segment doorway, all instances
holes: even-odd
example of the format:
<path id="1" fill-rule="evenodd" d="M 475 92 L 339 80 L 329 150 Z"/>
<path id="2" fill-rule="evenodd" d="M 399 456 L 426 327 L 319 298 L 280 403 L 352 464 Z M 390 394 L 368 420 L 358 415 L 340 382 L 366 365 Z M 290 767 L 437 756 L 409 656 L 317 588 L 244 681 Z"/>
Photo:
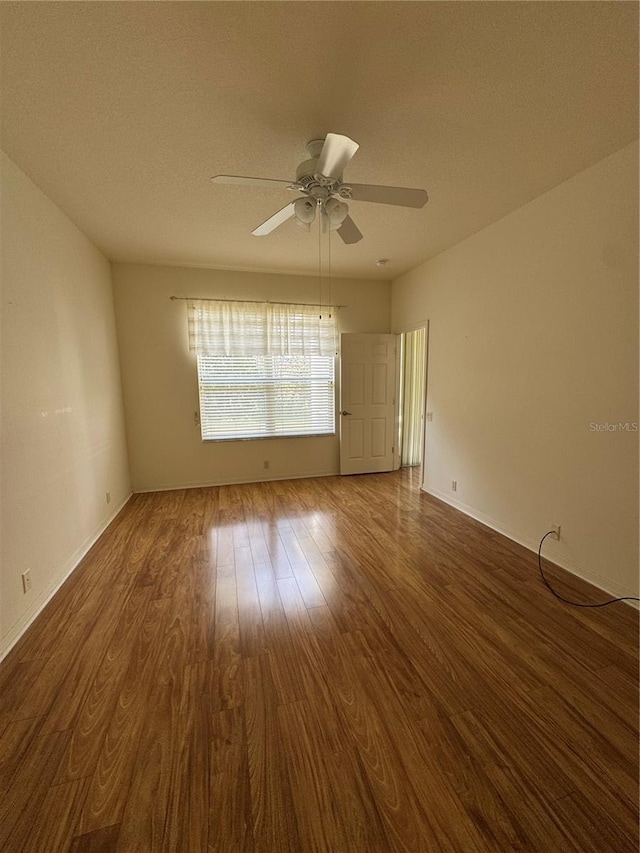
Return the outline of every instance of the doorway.
<path id="1" fill-rule="evenodd" d="M 400 467 L 422 466 L 424 450 L 424 430 L 427 362 L 427 325 L 400 334 L 399 373 L 399 397 L 398 434 Z"/>

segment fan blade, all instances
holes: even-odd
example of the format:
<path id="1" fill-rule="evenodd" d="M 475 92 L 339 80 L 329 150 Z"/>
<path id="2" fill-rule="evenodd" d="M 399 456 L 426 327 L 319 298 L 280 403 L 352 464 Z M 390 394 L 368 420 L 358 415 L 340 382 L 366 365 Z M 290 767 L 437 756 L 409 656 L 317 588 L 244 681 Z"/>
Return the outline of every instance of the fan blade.
<path id="1" fill-rule="evenodd" d="M 352 244 L 360 241 L 363 237 L 363 236 L 349 215 L 344 220 L 337 232 L 345 244 Z"/>
<path id="2" fill-rule="evenodd" d="M 277 212 L 251 232 L 253 236 L 265 236 L 271 233 L 276 228 L 295 215 L 295 203 L 292 202 Z"/>
<path id="3" fill-rule="evenodd" d="M 418 189 L 388 186 L 349 184 L 345 186 L 350 189 L 350 199 L 358 201 L 365 201 L 416 208 L 422 208 L 428 200 L 428 193 L 422 189 Z"/>
<path id="4" fill-rule="evenodd" d="M 355 154 L 359 147 L 358 143 L 343 135 L 328 133 L 321 151 L 317 166 L 317 173 L 329 178 L 337 179 L 341 177 L 344 168 Z"/>
<path id="5" fill-rule="evenodd" d="M 211 178 L 212 183 L 216 184 L 237 185 L 259 186 L 271 188 L 287 188 L 291 186 L 291 182 L 272 179 L 242 176 L 216 175 Z"/>

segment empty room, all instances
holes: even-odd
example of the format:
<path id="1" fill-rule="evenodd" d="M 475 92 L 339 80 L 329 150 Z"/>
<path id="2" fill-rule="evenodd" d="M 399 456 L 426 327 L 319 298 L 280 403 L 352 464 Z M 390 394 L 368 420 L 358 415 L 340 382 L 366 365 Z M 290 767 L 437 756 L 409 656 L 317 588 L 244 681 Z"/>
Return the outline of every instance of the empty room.
<path id="1" fill-rule="evenodd" d="M 1 214 L 0 850 L 7 853 L 502 853 L 635 853 L 638 849 L 639 343 L 638 2 L 0 2 Z"/>

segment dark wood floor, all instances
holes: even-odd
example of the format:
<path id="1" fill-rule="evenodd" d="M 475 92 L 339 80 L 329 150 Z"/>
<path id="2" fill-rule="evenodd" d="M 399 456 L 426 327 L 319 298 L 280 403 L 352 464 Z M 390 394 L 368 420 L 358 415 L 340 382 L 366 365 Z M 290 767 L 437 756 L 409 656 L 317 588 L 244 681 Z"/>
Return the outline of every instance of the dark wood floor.
<path id="1" fill-rule="evenodd" d="M 0 667 L 0 850 L 13 852 L 116 851 L 355 853 L 466 851 L 638 851 L 637 612 L 624 604 L 586 612 L 555 601 L 537 580 L 536 556 L 418 490 L 416 471 L 391 474 L 272 483 L 136 495 Z M 550 572 L 566 595 L 594 596 L 587 585 L 557 570 Z"/>

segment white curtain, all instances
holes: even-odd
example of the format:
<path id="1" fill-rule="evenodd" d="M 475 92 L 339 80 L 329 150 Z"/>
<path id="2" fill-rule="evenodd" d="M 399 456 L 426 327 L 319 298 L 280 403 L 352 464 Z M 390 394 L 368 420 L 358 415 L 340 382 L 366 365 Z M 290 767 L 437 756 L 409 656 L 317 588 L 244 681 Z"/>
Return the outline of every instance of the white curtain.
<path id="1" fill-rule="evenodd" d="M 426 354 L 425 349 L 426 339 L 425 328 L 403 334 L 403 360 L 401 410 L 402 426 L 402 443 L 401 466 L 412 466 L 421 464 L 423 451 L 424 401 L 426 370 Z"/>
<path id="2" fill-rule="evenodd" d="M 195 300 L 189 302 L 189 347 L 201 356 L 287 356 L 291 355 L 312 356 L 333 356 L 337 354 L 338 340 L 335 308 L 296 304 Z"/>

